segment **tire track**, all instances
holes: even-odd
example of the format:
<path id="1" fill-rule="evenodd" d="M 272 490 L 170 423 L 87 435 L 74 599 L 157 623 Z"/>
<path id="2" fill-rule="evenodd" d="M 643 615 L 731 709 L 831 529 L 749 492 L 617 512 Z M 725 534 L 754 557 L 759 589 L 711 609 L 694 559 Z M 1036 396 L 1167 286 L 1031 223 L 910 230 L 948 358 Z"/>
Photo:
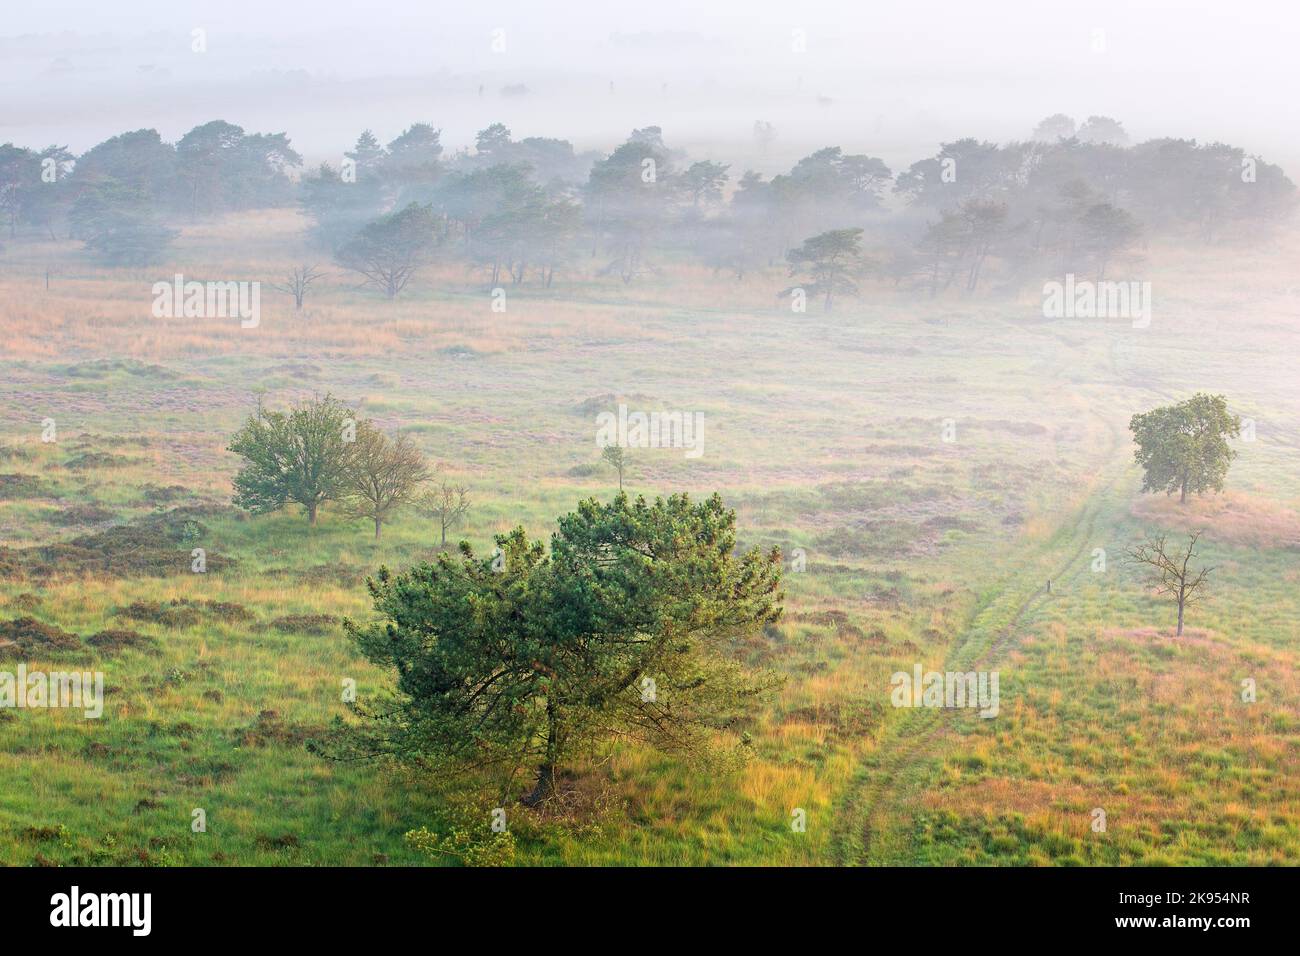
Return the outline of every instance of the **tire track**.
<path id="1" fill-rule="evenodd" d="M 841 814 L 850 829 L 842 830 L 833 841 L 837 862 L 842 865 L 872 865 L 872 854 L 877 851 L 876 838 L 887 810 L 896 805 L 900 784 L 910 771 L 920 772 L 919 759 L 930 751 L 931 744 L 950 728 L 958 715 L 948 708 L 925 708 L 911 711 L 888 733 L 874 758 L 856 778 Z M 1061 591 L 1048 592 L 1045 584 L 1037 587 L 1021 600 L 984 646 L 980 639 L 980 618 L 993 612 L 1014 587 L 1009 583 L 977 613 L 964 638 L 944 662 L 945 670 L 979 670 L 997 661 L 1013 646 L 1026 619 L 1048 601 L 1055 599 Z M 1063 582 L 1090 551 L 1103 503 L 1119 478 L 1112 478 L 1085 503 L 1066 540 L 1078 543 L 1057 566 L 1050 579 Z"/>

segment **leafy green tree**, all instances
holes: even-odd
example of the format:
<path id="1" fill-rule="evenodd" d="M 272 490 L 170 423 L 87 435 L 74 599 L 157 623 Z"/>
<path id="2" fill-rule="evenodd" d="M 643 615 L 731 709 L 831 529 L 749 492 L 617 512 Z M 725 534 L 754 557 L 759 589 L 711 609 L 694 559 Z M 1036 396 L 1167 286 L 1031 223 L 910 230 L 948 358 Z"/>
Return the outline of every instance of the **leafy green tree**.
<path id="1" fill-rule="evenodd" d="M 428 464 L 418 449 L 404 436 L 392 440 L 369 421 L 363 421 L 357 427 L 347 484 L 351 495 L 350 512 L 373 522 L 376 540 L 380 538 L 383 523 L 397 510 L 409 502 L 430 475 Z"/>
<path id="2" fill-rule="evenodd" d="M 340 732 L 349 754 L 396 755 L 437 769 L 496 768 L 507 782 L 525 765 L 535 765 L 535 782 L 523 801 L 531 806 L 550 797 L 565 761 L 619 737 L 637 738 L 666 751 L 701 756 L 719 753 L 716 734 L 773 680 L 745 669 L 729 654 L 732 638 L 777 619 L 781 613 L 780 552 L 735 554 L 735 516 L 716 495 L 696 505 L 683 494 L 649 503 L 620 494 L 611 504 L 589 499 L 560 520 L 549 551 L 519 528 L 497 538 L 498 556 L 484 561 L 463 542 L 459 558 L 446 554 L 394 577 L 385 567 L 369 585 L 380 620 L 364 627 L 348 622 L 347 629 L 369 661 L 397 670 L 397 694 L 392 700 L 356 710 L 374 721 Z"/>
<path id="3" fill-rule="evenodd" d="M 834 294 L 857 295 L 858 287 L 853 277 L 864 269 L 861 246 L 862 228 L 830 230 L 805 240 L 799 248 L 791 250 L 787 255 L 792 278 L 802 273 L 808 276 L 803 288 L 809 295 L 822 295 L 824 311 L 831 312 Z M 786 289 L 784 294 L 788 295 L 791 289 Z"/>
<path id="4" fill-rule="evenodd" d="M 357 424 L 353 411 L 329 395 L 293 407 L 289 412 L 268 412 L 262 406 L 233 437 L 228 449 L 246 460 L 234 480 L 234 503 L 256 515 L 274 512 L 292 501 L 302 506 L 311 525 L 316 526 L 320 505 L 346 497 L 351 491 L 350 481 L 356 446 Z"/>
<path id="5" fill-rule="evenodd" d="M 1180 492 L 1180 502 L 1185 502 L 1189 491 L 1199 495 L 1209 490 L 1221 491 L 1230 464 L 1236 453 L 1228 444 L 1228 439 L 1239 437 L 1241 418 L 1229 412 L 1224 397 L 1198 393 L 1188 400 L 1133 416 L 1129 427 L 1136 443 L 1135 460 L 1145 471 L 1142 491 L 1147 492 Z"/>

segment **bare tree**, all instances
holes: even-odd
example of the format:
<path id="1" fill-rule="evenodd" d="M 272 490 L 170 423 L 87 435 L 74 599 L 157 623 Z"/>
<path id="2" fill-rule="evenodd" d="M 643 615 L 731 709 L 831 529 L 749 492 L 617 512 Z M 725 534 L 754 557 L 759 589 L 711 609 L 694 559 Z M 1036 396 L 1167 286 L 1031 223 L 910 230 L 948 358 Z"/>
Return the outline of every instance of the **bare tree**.
<path id="1" fill-rule="evenodd" d="M 309 286 L 314 282 L 326 274 L 318 271 L 314 265 L 303 265 L 294 268 L 289 274 L 285 282 L 271 285 L 273 289 L 293 297 L 295 302 L 295 308 L 301 311 Z"/>
<path id="2" fill-rule="evenodd" d="M 425 457 L 403 436 L 391 440 L 369 422 L 361 422 L 357 429 L 353 459 L 349 474 L 348 489 L 353 496 L 350 508 L 352 515 L 373 520 L 376 540 L 380 537 L 382 525 L 392 512 L 410 500 L 419 486 L 430 477 Z"/>
<path id="3" fill-rule="evenodd" d="M 1203 532 L 1198 530 L 1189 534 L 1186 546 L 1172 551 L 1164 534 L 1149 533 L 1145 542 L 1125 551 L 1129 557 L 1136 562 L 1152 569 L 1152 585 L 1158 593 L 1171 596 L 1177 604 L 1177 627 L 1176 636 L 1182 636 L 1185 610 L 1199 599 L 1198 591 L 1215 568 L 1211 567 L 1195 570 L 1190 567 L 1191 560 L 1196 556 L 1196 546 Z"/>
<path id="4" fill-rule="evenodd" d="M 445 549 L 447 545 L 447 532 L 459 522 L 467 512 L 470 505 L 469 493 L 467 487 L 443 481 L 440 485 L 422 495 L 417 503 L 419 510 L 436 518 L 439 522 L 441 535 L 441 547 Z"/>

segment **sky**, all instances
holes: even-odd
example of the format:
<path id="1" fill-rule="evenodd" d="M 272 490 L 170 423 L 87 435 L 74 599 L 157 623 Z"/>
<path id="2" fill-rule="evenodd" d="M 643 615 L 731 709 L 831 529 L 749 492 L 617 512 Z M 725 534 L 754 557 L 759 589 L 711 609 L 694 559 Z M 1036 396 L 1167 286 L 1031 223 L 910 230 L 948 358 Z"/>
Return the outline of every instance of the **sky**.
<path id="1" fill-rule="evenodd" d="M 472 143 L 474 131 L 501 120 L 518 136 L 549 135 L 572 139 L 579 147 L 610 149 L 634 127 L 661 125 L 670 144 L 692 150 L 748 145 L 754 120 L 772 121 L 779 131 L 773 164 L 829 144 L 871 153 L 898 165 L 932 153 L 939 142 L 967 135 L 1002 141 L 1026 137 L 1036 121 L 1051 113 L 1115 115 L 1137 140 L 1164 135 L 1228 141 L 1294 169 L 1299 159 L 1300 4 L 1292 2 L 1052 2 L 1048 0 L 785 2 L 770 0 L 663 0 L 635 3 L 545 0 L 307 2 L 135 0 L 44 0 L 39 4 L 10 4 L 0 22 L 0 140 L 36 147 L 58 143 L 79 151 L 128 128 L 152 127 L 172 140 L 202 122 L 219 117 L 259 132 L 285 131 L 310 160 L 335 159 L 368 127 L 386 142 L 415 120 L 442 127 L 449 148 Z"/>

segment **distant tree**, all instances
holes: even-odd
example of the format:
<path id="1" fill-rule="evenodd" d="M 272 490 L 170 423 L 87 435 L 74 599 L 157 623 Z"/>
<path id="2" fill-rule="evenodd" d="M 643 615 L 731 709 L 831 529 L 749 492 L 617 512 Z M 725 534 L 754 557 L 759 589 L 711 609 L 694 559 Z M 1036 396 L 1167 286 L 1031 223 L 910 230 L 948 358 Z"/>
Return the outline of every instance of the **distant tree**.
<path id="1" fill-rule="evenodd" d="M 838 147 L 825 147 L 798 161 L 787 178 L 796 186 L 797 197 L 801 204 L 824 206 L 823 214 L 843 216 L 844 212 L 875 209 L 879 205 L 880 191 L 891 179 L 891 170 L 882 160 L 864 155 L 847 155 Z"/>
<path id="2" fill-rule="evenodd" d="M 1018 184 L 1025 172 L 1027 147 L 1014 145 L 1003 148 L 994 143 L 967 138 L 942 145 L 936 156 L 913 163 L 908 169 L 899 173 L 894 185 L 894 192 L 905 198 L 910 204 L 938 209 L 950 209 L 969 199 L 995 200 L 1005 198 Z"/>
<path id="3" fill-rule="evenodd" d="M 0 145 L 0 217 L 7 221 L 10 237 L 17 237 L 21 224 L 35 225 L 54 238 L 53 223 L 57 212 L 66 207 L 67 193 L 64 182 L 74 158 L 65 147 L 52 146 L 40 152 L 7 144 Z"/>
<path id="4" fill-rule="evenodd" d="M 1008 209 L 1006 203 L 992 200 L 971 199 L 962 203 L 959 209 L 959 215 L 963 228 L 962 234 L 964 258 L 968 263 L 966 290 L 972 293 L 977 288 L 983 265 L 995 246 L 1005 234 Z"/>
<path id="5" fill-rule="evenodd" d="M 939 220 L 927 226 L 926 231 L 918 244 L 918 250 L 921 262 L 920 272 L 927 277 L 931 297 L 937 296 L 941 287 L 946 290 L 959 270 L 967 243 L 967 228 L 961 217 L 954 210 L 943 210 Z"/>
<path id="6" fill-rule="evenodd" d="M 1199 144 L 1194 140 L 1164 138 L 1145 142 L 1130 149 L 1125 170 L 1126 204 L 1146 225 L 1157 230 L 1172 231 L 1190 228 L 1207 242 L 1235 232 L 1238 238 L 1257 240 L 1263 228 L 1289 220 L 1296 206 L 1296 188 L 1279 167 L 1247 154 L 1242 149 L 1221 143 Z"/>
<path id="7" fill-rule="evenodd" d="M 22 199 L 27 190 L 35 188 L 39 183 L 40 172 L 39 161 L 31 150 L 8 143 L 0 146 L 0 214 L 7 220 L 10 237 L 16 236 L 22 208 Z"/>
<path id="8" fill-rule="evenodd" d="M 405 289 L 417 273 L 430 261 L 436 242 L 437 220 L 430 207 L 412 203 L 403 210 L 386 215 L 366 225 L 355 239 L 342 248 L 337 257 L 340 264 L 363 275 L 368 283 L 383 291 L 392 300 Z"/>
<path id="9" fill-rule="evenodd" d="M 329 395 L 293 407 L 289 412 L 267 412 L 261 405 L 233 437 L 228 449 L 246 459 L 234 480 L 234 504 L 258 515 L 278 510 L 291 501 L 302 505 L 311 525 L 316 525 L 320 507 L 326 502 L 339 500 L 347 496 L 358 425 L 353 411 Z"/>
<path id="10" fill-rule="evenodd" d="M 613 256 L 604 269 L 603 274 L 617 274 L 626 284 L 650 270 L 646 260 L 653 239 L 667 224 L 673 211 L 677 185 L 672 159 L 662 141 L 661 131 L 657 126 L 633 131 L 627 141 L 615 149 L 608 157 L 593 164 L 584 190 L 585 210 L 593 231 L 593 257 L 603 241 Z"/>
<path id="11" fill-rule="evenodd" d="M 410 187 L 435 182 L 441 173 L 440 159 L 443 149 L 440 139 L 441 131 L 426 123 L 415 123 L 387 145 L 387 153 L 383 161 L 384 175 L 397 187 Z"/>
<path id="12" fill-rule="evenodd" d="M 323 277 L 325 273 L 318 271 L 314 265 L 302 265 L 293 268 L 283 283 L 273 284 L 272 289 L 294 297 L 295 309 L 302 310 L 304 299 L 312 283 Z"/>
<path id="13" fill-rule="evenodd" d="M 1159 594 L 1170 596 L 1177 605 L 1177 625 L 1176 636 L 1183 636 L 1185 610 L 1199 599 L 1199 590 L 1215 567 L 1195 569 L 1189 566 L 1196 553 L 1196 546 L 1203 532 L 1198 530 L 1190 533 L 1186 547 L 1171 548 L 1164 534 L 1149 534 L 1145 542 L 1125 551 L 1134 562 L 1152 568 L 1152 585 Z"/>
<path id="14" fill-rule="evenodd" d="M 617 470 L 619 492 L 623 492 L 623 482 L 625 470 L 629 464 L 629 457 L 623 447 L 616 445 L 607 445 L 601 451 L 601 460 Z"/>
<path id="15" fill-rule="evenodd" d="M 545 137 L 526 137 L 510 145 L 509 152 L 512 162 L 527 164 L 532 170 L 537 181 L 547 185 L 548 193 L 556 196 L 560 185 L 566 190 L 579 184 L 587 177 L 594 155 L 578 155 L 569 141 Z"/>
<path id="16" fill-rule="evenodd" d="M 190 130 L 176 144 L 177 175 L 185 187 L 190 216 L 281 204 L 289 200 L 291 185 L 286 170 L 302 164 L 302 157 L 291 148 L 286 134 L 248 134 L 239 126 L 223 121 L 213 121 Z"/>
<path id="17" fill-rule="evenodd" d="M 777 137 L 777 132 L 775 126 L 771 123 L 766 121 L 756 120 L 753 126 L 753 137 L 761 152 L 766 152 Z"/>
<path id="18" fill-rule="evenodd" d="M 448 554 L 394 577 L 384 568 L 369 585 L 380 620 L 367 626 L 346 625 L 362 653 L 374 664 L 396 669 L 398 696 L 392 703 L 357 708 L 373 721 L 335 738 L 344 754 L 390 754 L 446 771 L 497 771 L 507 783 L 525 761 L 535 765 L 535 780 L 522 802 L 532 806 L 550 799 L 566 762 L 622 738 L 634 738 L 666 751 L 704 757 L 713 752 L 718 729 L 775 681 L 744 669 L 729 652 L 734 637 L 776 620 L 781 612 L 781 553 L 735 552 L 735 515 L 715 496 L 697 505 L 682 494 L 650 504 L 621 495 L 607 505 L 590 499 L 559 520 L 549 554 L 541 541 L 530 541 L 522 527 L 496 538 L 501 557 L 481 560 L 463 543 L 459 560 Z"/>
<path id="19" fill-rule="evenodd" d="M 436 190 L 435 203 L 448 222 L 459 229 L 465 252 L 473 254 L 475 242 L 492 247 L 489 251 L 503 253 L 501 246 L 519 239 L 522 223 L 514 220 L 540 215 L 540 207 L 545 199 L 545 190 L 530 177 L 528 166 L 500 164 L 463 173 L 457 172 L 445 178 Z M 479 235 L 483 230 L 489 235 Z"/>
<path id="20" fill-rule="evenodd" d="M 544 189 L 530 180 L 525 167 L 495 166 L 465 178 L 462 182 L 476 187 L 471 202 L 476 208 L 474 237 L 470 247 L 472 254 L 490 266 L 490 282 L 494 286 L 498 285 L 503 269 L 509 273 L 513 285 L 523 283 L 529 265 L 539 252 L 548 214 L 548 203 Z"/>
<path id="21" fill-rule="evenodd" d="M 85 190 L 69 210 L 69 224 L 73 236 L 83 241 L 87 250 L 99 260 L 110 265 L 149 265 L 160 260 L 167 247 L 179 233 L 161 224 L 149 203 L 138 187 L 114 181 L 105 181 Z"/>
<path id="22" fill-rule="evenodd" d="M 357 171 L 359 181 L 370 175 L 378 173 L 388 155 L 371 130 L 367 129 L 360 134 L 352 150 L 345 153 L 346 157 L 354 162 Z"/>
<path id="23" fill-rule="evenodd" d="M 503 123 L 495 123 L 478 132 L 476 139 L 476 151 L 478 155 L 486 157 L 493 164 L 510 161 L 507 152 L 512 144 L 511 132 Z"/>
<path id="24" fill-rule="evenodd" d="M 347 479 L 347 490 L 351 494 L 350 513 L 373 521 L 376 540 L 380 538 L 383 523 L 398 509 L 412 500 L 421 485 L 429 479 L 430 473 L 423 455 L 403 436 L 391 440 L 370 421 L 358 423 Z"/>
<path id="25" fill-rule="evenodd" d="M 459 524 L 470 508 L 470 497 L 468 488 L 462 485 L 454 485 L 444 480 L 437 486 L 421 495 L 416 502 L 417 509 L 435 518 L 439 525 L 441 538 L 440 548 L 447 548 L 447 535 L 449 530 Z"/>
<path id="26" fill-rule="evenodd" d="M 177 158 L 174 146 L 162 141 L 158 131 L 151 129 L 142 129 L 117 135 L 97 145 L 77 159 L 70 179 L 76 192 L 108 183 L 116 183 L 134 192 L 149 208 L 159 211 L 173 208 L 182 203 L 183 186 L 177 173 Z"/>
<path id="27" fill-rule="evenodd" d="M 1104 280 L 1107 267 L 1113 258 L 1136 242 L 1142 232 L 1136 221 L 1129 213 L 1108 203 L 1099 203 L 1088 208 L 1079 219 L 1078 243 L 1089 253 L 1095 262 L 1096 281 Z"/>
<path id="28" fill-rule="evenodd" d="M 1199 495 L 1209 490 L 1221 491 L 1230 464 L 1236 453 L 1228 444 L 1228 439 L 1239 437 L 1241 418 L 1229 412 L 1223 396 L 1198 393 L 1185 401 L 1133 416 L 1129 427 L 1136 443 L 1135 461 L 1144 468 L 1143 492 L 1180 492 L 1180 502 L 1185 502 L 1189 491 Z"/>
<path id="29" fill-rule="evenodd" d="M 824 311 L 831 312 L 834 295 L 839 294 L 857 295 L 858 287 L 853 277 L 864 269 L 864 264 L 861 246 L 862 228 L 850 228 L 829 231 L 805 240 L 801 246 L 788 254 L 791 276 L 806 275 L 808 280 L 802 286 L 809 295 L 822 295 Z M 788 295 L 793 289 L 787 289 L 783 294 Z"/>
<path id="30" fill-rule="evenodd" d="M 37 155 L 41 168 L 41 188 L 27 191 L 22 201 L 21 216 L 24 222 L 42 232 L 51 240 L 57 239 L 59 227 L 65 224 L 67 214 L 77 194 L 71 183 L 70 174 L 76 158 L 65 147 L 49 146 Z"/>
<path id="31" fill-rule="evenodd" d="M 680 187 L 691 202 L 692 208 L 698 209 L 700 205 L 715 202 L 721 199 L 723 189 L 728 179 L 728 165 L 707 161 L 699 161 L 688 167 L 681 175 L 679 182 Z"/>
<path id="32" fill-rule="evenodd" d="M 1076 131 L 1076 124 L 1074 119 L 1064 114 L 1059 113 L 1048 117 L 1039 122 L 1033 131 L 1032 138 L 1035 142 L 1044 143 L 1053 143 L 1063 139 L 1068 139 L 1074 136 Z"/>
<path id="33" fill-rule="evenodd" d="M 694 231 L 692 246 L 696 255 L 717 274 L 725 270 L 737 280 L 743 280 L 750 271 L 764 259 L 767 238 L 761 229 L 754 229 L 735 209 L 699 225 Z"/>
<path id="34" fill-rule="evenodd" d="M 892 172 L 882 160 L 864 155 L 846 154 L 841 157 L 839 167 L 840 180 L 847 185 L 850 198 L 858 205 L 863 205 L 862 199 L 867 199 L 865 205 L 871 207 L 878 205 L 880 190 L 892 180 Z"/>
<path id="35" fill-rule="evenodd" d="M 318 244 L 334 251 L 356 236 L 367 224 L 382 214 L 385 204 L 384 186 L 373 166 L 367 174 L 359 165 L 356 181 L 350 182 L 344 179 L 341 172 L 324 162 L 316 171 L 302 178 L 299 202 L 304 212 L 313 222 L 312 235 Z"/>
<path id="36" fill-rule="evenodd" d="M 1090 116 L 1078 127 L 1077 136 L 1081 142 L 1093 144 L 1101 144 L 1115 146 L 1127 146 L 1129 142 L 1129 136 L 1120 122 L 1112 118 L 1103 116 Z"/>
<path id="37" fill-rule="evenodd" d="M 540 219 L 535 223 L 529 238 L 532 257 L 540 271 L 544 287 L 550 288 L 554 279 L 556 269 L 569 263 L 575 252 L 575 241 L 581 228 L 582 210 L 578 204 L 565 197 L 545 203 Z"/>

